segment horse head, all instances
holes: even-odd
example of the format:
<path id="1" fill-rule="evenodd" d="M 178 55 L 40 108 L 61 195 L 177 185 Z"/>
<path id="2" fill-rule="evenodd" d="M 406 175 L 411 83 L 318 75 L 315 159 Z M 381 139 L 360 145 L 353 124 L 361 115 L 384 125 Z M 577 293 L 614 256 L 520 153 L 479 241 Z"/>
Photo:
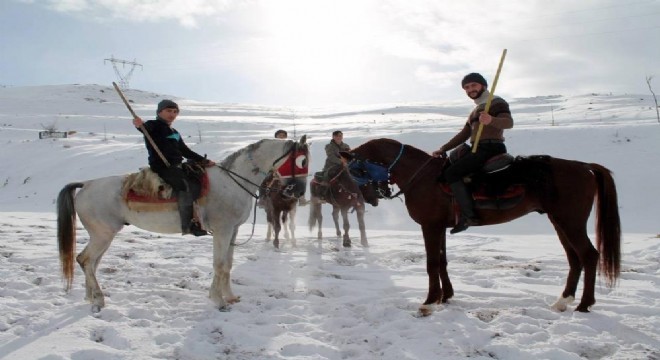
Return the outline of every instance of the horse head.
<path id="1" fill-rule="evenodd" d="M 385 165 L 361 158 L 354 153 L 342 152 L 339 154 L 345 159 L 349 160 L 348 165 L 349 170 L 352 177 L 357 183 L 362 193 L 365 201 L 376 207 L 379 199 L 390 198 L 391 194 L 391 190 L 389 186 L 389 173 L 388 169 Z"/>
<path id="2" fill-rule="evenodd" d="M 306 141 L 306 135 L 304 135 L 298 142 L 290 140 L 287 142 L 290 144 L 287 152 L 282 156 L 273 162 L 274 175 L 279 179 L 282 185 L 281 192 L 285 197 L 290 197 L 299 198 L 303 196 L 306 191 L 309 160 L 309 147 Z"/>

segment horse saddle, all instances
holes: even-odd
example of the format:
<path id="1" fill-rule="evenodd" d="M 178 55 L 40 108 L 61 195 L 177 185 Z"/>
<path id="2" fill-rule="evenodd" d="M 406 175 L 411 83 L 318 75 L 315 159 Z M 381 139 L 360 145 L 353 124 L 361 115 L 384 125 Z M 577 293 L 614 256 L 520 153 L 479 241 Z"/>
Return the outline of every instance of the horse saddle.
<path id="1" fill-rule="evenodd" d="M 139 172 L 130 174 L 125 177 L 122 188 L 122 196 L 131 210 L 138 211 L 173 211 L 178 209 L 177 198 L 173 194 L 173 188 L 148 167 L 141 169 Z M 204 202 L 209 191 L 209 182 L 207 173 L 204 170 L 198 177 L 201 188 L 196 199 L 197 204 Z"/>
<path id="2" fill-rule="evenodd" d="M 475 174 L 467 176 L 464 180 L 471 188 L 472 196 L 474 200 L 475 208 L 496 210 L 512 208 L 522 200 L 525 194 L 525 187 L 521 184 L 507 184 L 507 186 L 503 186 L 499 183 L 495 185 L 490 183 L 488 178 L 490 174 L 494 174 L 509 168 L 514 162 L 514 157 L 507 153 L 502 153 L 494 156 L 487 160 L 479 172 Z M 470 149 L 468 148 L 450 153 L 450 162 L 456 162 L 461 156 L 460 152 Z M 448 184 L 442 182 L 441 186 L 443 191 L 448 194 L 453 196 L 452 192 Z"/>
<path id="3" fill-rule="evenodd" d="M 328 181 L 325 177 L 323 171 L 319 171 L 314 173 L 314 177 L 310 182 L 310 189 L 311 195 L 318 198 L 323 202 L 325 202 L 328 194 L 329 185 L 330 185 Z"/>

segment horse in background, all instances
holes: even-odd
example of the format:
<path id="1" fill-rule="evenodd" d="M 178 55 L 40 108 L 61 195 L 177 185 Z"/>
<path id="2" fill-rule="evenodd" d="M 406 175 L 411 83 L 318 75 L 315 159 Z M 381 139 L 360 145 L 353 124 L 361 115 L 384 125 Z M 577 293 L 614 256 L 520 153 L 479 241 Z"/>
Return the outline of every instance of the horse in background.
<path id="1" fill-rule="evenodd" d="M 516 200 L 504 206 L 475 206 L 481 225 L 499 224 L 511 221 L 532 212 L 546 214 L 553 225 L 567 256 L 569 269 L 564 291 L 552 306 L 555 311 L 565 311 L 574 300 L 580 276 L 584 269 L 584 287 L 581 300 L 575 310 L 587 313 L 595 302 L 595 286 L 597 270 L 605 277 L 607 286 L 614 286 L 620 274 L 620 256 L 621 230 L 616 187 L 610 170 L 598 164 L 555 158 L 547 156 L 518 157 L 508 168 L 489 175 L 475 174 L 473 183 L 490 184 L 519 184 L 523 190 Z M 389 173 L 389 177 L 405 196 L 405 204 L 411 218 L 421 226 L 426 251 L 429 282 L 428 296 L 418 310 L 422 316 L 431 315 L 435 303 L 446 303 L 455 294 L 447 271 L 446 230 L 457 222 L 459 210 L 454 206 L 451 195 L 437 180 L 447 160 L 443 158 L 433 158 L 426 152 L 390 139 L 377 139 L 366 142 L 349 152 L 351 158 L 378 164 Z M 587 234 L 587 222 L 593 206 L 596 214 L 596 247 L 593 246 Z"/>
<path id="2" fill-rule="evenodd" d="M 279 234 L 283 227 L 285 240 L 290 240 L 293 247 L 296 247 L 295 228 L 295 218 L 300 197 L 290 195 L 287 191 L 287 185 L 277 177 L 273 176 L 273 174 L 269 174 L 262 185 L 260 192 L 264 191 L 262 207 L 266 213 L 267 225 L 266 241 L 270 242 L 272 237 L 274 248 L 279 249 Z"/>
<path id="3" fill-rule="evenodd" d="M 208 193 L 199 205 L 199 221 L 213 233 L 213 279 L 209 292 L 209 297 L 219 309 L 226 309 L 228 305 L 239 301 L 239 297 L 232 292 L 230 274 L 233 262 L 234 246 L 239 228 L 249 217 L 252 206 L 252 198 L 269 171 L 274 171 L 288 177 L 284 180 L 292 194 L 299 196 L 305 192 L 309 151 L 305 135 L 300 141 L 269 139 L 260 140 L 230 155 L 218 165 L 207 169 Z M 178 212 L 175 208 L 165 211 L 138 211 L 130 209 L 121 193 L 126 176 L 113 176 L 67 184 L 59 193 L 57 201 L 58 245 L 62 271 L 66 284 L 66 292 L 72 287 L 74 271 L 74 256 L 85 276 L 86 300 L 92 303 L 92 311 L 97 312 L 105 306 L 104 296 L 95 274 L 102 257 L 111 244 L 114 237 L 125 225 L 130 224 L 149 231 L 161 233 L 180 233 L 181 227 Z M 76 258 L 76 214 L 89 234 L 89 243 Z"/>
<path id="4" fill-rule="evenodd" d="M 373 206 L 377 206 L 379 200 L 378 193 L 371 182 L 367 182 L 361 187 L 352 177 L 347 166 L 338 166 L 328 171 L 329 180 L 324 180 L 321 172 L 317 173 L 310 183 L 310 212 L 308 223 L 311 232 L 318 224 L 317 238 L 322 241 L 322 204 L 327 203 L 333 206 L 332 214 L 337 238 L 342 238 L 342 246 L 351 247 L 351 240 L 349 235 L 350 225 L 348 218 L 348 211 L 352 209 L 356 212 L 360 233 L 361 245 L 368 248 L 368 243 L 364 221 L 365 201 Z M 339 215 L 341 211 L 344 232 L 343 237 L 339 225 Z"/>

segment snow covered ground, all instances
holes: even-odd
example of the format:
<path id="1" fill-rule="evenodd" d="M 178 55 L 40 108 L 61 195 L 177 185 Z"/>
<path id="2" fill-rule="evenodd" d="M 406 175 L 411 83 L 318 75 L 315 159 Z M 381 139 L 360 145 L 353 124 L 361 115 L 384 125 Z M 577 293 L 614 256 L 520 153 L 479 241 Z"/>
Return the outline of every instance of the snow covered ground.
<path id="1" fill-rule="evenodd" d="M 142 137 L 132 126 L 127 112 L 111 86 L 87 85 L 0 88 L 0 162 L 4 165 L 0 175 L 0 359 L 452 359 L 660 359 L 660 191 L 657 186 L 660 131 L 651 96 L 598 94 L 510 99 L 516 126 L 506 133 L 508 150 L 515 155 L 542 154 L 599 163 L 611 169 L 617 182 L 623 232 L 622 274 L 617 288 L 609 289 L 599 281 L 592 313 L 553 313 L 549 307 L 561 292 L 568 267 L 563 251 L 545 216 L 533 214 L 507 224 L 477 228 L 448 238 L 449 271 L 456 291 L 454 299 L 426 319 L 414 316 L 428 289 L 422 235 L 399 200 L 384 201 L 376 208 L 369 207 L 366 218 L 370 247 L 341 248 L 338 240 L 330 237 L 319 243 L 306 228 L 307 208 L 298 209 L 297 249 L 285 242 L 280 253 L 265 242 L 264 214 L 258 213 L 254 239 L 237 248 L 232 274 L 234 291 L 243 298 L 226 313 L 215 310 L 207 296 L 212 277 L 210 237 L 197 238 L 155 234 L 130 226 L 121 231 L 104 257 L 97 275 L 106 295 L 106 307 L 94 316 L 84 299 L 84 278 L 78 268 L 71 293 L 63 293 L 56 245 L 54 200 L 59 190 L 68 182 L 132 172 L 147 163 Z M 346 143 L 355 146 L 375 137 L 393 138 L 428 151 L 435 150 L 458 130 L 472 106 L 468 100 L 454 103 L 393 104 L 315 109 L 266 107 L 257 105 L 206 103 L 132 90 L 126 93 L 140 116 L 152 118 L 157 101 L 165 97 L 177 99 L 183 112 L 175 124 L 193 150 L 217 160 L 284 127 L 291 137 L 307 134 L 312 140 L 312 171 L 323 167 L 323 147 L 334 129 L 344 130 Z M 38 132 L 48 127 L 77 132 L 67 139 L 38 140 Z M 246 223 L 238 234 L 241 242 L 248 240 L 252 224 Z M 79 223 L 78 251 L 87 243 L 87 235 Z M 351 235 L 358 238 L 354 217 Z M 324 234 L 333 233 L 326 219 Z"/>

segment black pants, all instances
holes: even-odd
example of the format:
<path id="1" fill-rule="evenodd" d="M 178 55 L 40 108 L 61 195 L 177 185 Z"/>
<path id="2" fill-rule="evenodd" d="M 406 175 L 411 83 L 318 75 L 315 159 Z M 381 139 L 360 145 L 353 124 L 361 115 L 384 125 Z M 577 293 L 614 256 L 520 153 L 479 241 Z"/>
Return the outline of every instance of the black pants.
<path id="1" fill-rule="evenodd" d="M 172 187 L 175 192 L 184 191 L 188 191 L 189 189 L 188 181 L 184 172 L 180 165 L 173 165 L 166 168 L 160 168 L 156 169 L 152 168 L 164 181 Z"/>
<path id="2" fill-rule="evenodd" d="M 506 153 L 506 147 L 504 143 L 479 143 L 476 153 L 469 152 L 447 168 L 444 173 L 445 178 L 449 184 L 461 181 L 463 177 L 478 171 L 482 168 L 488 159 L 499 154 Z"/>

